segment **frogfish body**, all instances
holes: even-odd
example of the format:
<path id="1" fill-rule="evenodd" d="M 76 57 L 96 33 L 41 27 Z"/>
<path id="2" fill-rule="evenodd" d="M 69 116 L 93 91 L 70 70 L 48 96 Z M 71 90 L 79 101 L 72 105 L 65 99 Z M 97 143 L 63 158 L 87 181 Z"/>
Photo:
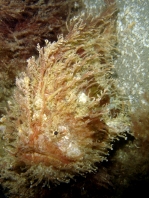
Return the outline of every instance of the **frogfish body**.
<path id="1" fill-rule="evenodd" d="M 109 151 L 112 147 L 113 140 L 124 137 L 128 127 L 127 106 L 120 91 L 117 86 L 117 80 L 114 76 L 113 58 L 115 54 L 116 36 L 115 23 L 117 10 L 113 4 L 99 16 L 94 17 L 82 15 L 71 20 L 69 27 L 69 33 L 65 38 L 60 34 L 57 42 L 50 43 L 46 39 L 46 46 L 42 48 L 38 45 L 39 58 L 31 57 L 28 61 L 28 65 L 26 71 L 21 73 L 16 80 L 16 86 L 13 99 L 9 103 L 9 108 L 8 115 L 5 116 L 4 123 L 6 127 L 3 137 L 6 142 L 5 147 L 11 169 L 8 168 L 8 172 L 12 172 L 22 179 L 23 185 L 27 185 L 35 186 L 43 181 L 62 182 L 66 182 L 75 175 L 93 171 L 97 169 L 96 165 L 106 159 Z"/>

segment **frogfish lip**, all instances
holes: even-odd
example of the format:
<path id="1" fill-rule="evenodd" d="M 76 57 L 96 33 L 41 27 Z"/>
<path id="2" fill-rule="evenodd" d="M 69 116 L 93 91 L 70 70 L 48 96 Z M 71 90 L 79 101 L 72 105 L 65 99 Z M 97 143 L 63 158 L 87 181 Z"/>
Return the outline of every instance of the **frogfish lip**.
<path id="1" fill-rule="evenodd" d="M 27 148 L 26 145 L 23 149 L 23 145 L 21 141 L 21 145 L 17 148 L 17 158 L 21 161 L 25 162 L 25 164 L 30 165 L 35 165 L 42 164 L 46 166 L 51 166 L 51 165 L 58 168 L 59 167 L 66 166 L 74 162 L 80 158 L 82 156 L 80 155 L 75 158 L 66 155 L 68 154 L 59 148 L 61 147 L 56 143 L 48 140 L 45 137 L 44 142 L 38 141 L 37 140 L 31 141 L 31 138 L 27 145 Z"/>

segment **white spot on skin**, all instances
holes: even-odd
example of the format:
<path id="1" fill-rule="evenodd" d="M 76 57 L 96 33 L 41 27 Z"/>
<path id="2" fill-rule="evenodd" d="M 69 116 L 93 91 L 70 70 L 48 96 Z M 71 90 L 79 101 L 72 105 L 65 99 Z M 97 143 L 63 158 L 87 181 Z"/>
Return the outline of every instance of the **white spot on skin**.
<path id="1" fill-rule="evenodd" d="M 73 137 L 69 134 L 66 135 L 68 136 L 64 136 L 58 143 L 58 146 L 61 151 L 65 153 L 68 157 L 79 157 L 81 154 L 81 152 L 78 145 L 76 141 L 74 141 Z"/>
<path id="2" fill-rule="evenodd" d="M 6 128 L 6 126 L 4 125 L 0 125 L 0 131 L 4 132 Z"/>
<path id="3" fill-rule="evenodd" d="M 58 126 L 58 132 L 64 132 L 69 129 L 65 126 Z"/>
<path id="4" fill-rule="evenodd" d="M 67 152 L 67 156 L 72 157 L 77 157 L 81 155 L 81 153 L 80 149 L 79 149 L 77 144 L 74 144 L 73 142 L 69 144 Z"/>
<path id="5" fill-rule="evenodd" d="M 84 103 L 86 103 L 88 98 L 86 94 L 82 92 L 82 93 L 79 94 L 78 98 L 79 102 Z"/>

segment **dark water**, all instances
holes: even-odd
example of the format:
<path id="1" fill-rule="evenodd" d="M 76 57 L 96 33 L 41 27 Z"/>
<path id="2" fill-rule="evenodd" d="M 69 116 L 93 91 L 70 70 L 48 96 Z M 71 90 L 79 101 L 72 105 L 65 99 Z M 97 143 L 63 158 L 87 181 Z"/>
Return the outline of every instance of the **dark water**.
<path id="1" fill-rule="evenodd" d="M 2 190 L 2 187 L 0 185 L 0 198 L 7 198 L 4 194 Z"/>

